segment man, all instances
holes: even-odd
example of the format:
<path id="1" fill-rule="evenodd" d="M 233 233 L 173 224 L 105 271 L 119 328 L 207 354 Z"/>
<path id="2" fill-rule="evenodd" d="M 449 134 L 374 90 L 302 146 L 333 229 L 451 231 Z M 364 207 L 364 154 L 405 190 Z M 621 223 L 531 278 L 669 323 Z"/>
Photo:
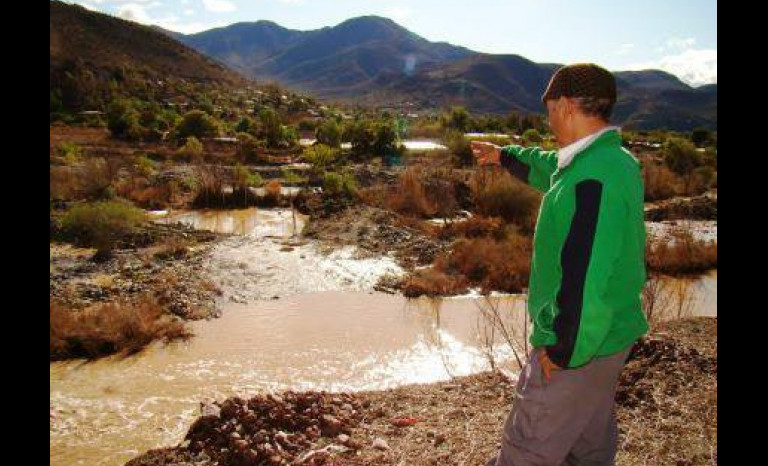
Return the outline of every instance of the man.
<path id="1" fill-rule="evenodd" d="M 616 84 L 611 72 L 590 63 L 564 66 L 555 72 L 542 98 L 547 107 L 550 126 L 560 148 L 557 152 L 511 145 L 502 148 L 488 143 L 472 142 L 473 152 L 481 165 L 496 163 L 544 194 L 535 232 L 527 308 L 534 327 L 530 340 L 533 352 L 517 383 L 517 395 L 503 431 L 499 456 L 488 461 L 487 466 L 512 466 L 613 465 L 617 446 L 617 429 L 614 406 L 617 381 L 633 343 L 649 329 L 641 308 L 641 293 L 645 280 L 645 235 L 642 180 L 638 161 L 622 147 L 618 129 L 608 123 L 616 97 Z"/>

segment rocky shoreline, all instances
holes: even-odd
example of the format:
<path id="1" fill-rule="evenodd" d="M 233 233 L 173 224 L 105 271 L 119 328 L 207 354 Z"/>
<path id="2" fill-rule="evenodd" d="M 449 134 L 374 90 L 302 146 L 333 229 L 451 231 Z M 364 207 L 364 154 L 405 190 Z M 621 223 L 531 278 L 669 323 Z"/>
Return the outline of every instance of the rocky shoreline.
<path id="1" fill-rule="evenodd" d="M 215 465 L 288 465 L 381 466 L 405 464 L 424 465 L 481 465 L 496 451 L 502 426 L 514 398 L 513 381 L 498 373 L 483 373 L 439 383 L 407 386 L 389 390 L 362 393 L 286 392 L 279 394 L 259 394 L 249 399 L 234 398 L 201 406 L 201 415 L 190 428 L 184 441 L 175 447 L 152 450 L 128 462 L 126 466 Z M 696 318 L 668 323 L 636 346 L 621 378 L 617 399 L 621 436 L 617 466 L 631 466 L 645 464 L 716 465 L 717 435 L 717 318 Z"/>
<path id="2" fill-rule="evenodd" d="M 212 247 L 220 236 L 209 232 L 193 230 L 182 225 L 151 225 L 147 227 L 147 235 L 154 237 L 149 245 L 124 248 L 115 251 L 112 258 L 106 261 L 91 260 L 95 250 L 57 242 L 50 242 L 50 301 L 56 301 L 74 309 L 82 309 L 91 305 L 130 300 L 138 296 L 147 295 L 154 297 L 172 314 L 187 321 L 216 317 L 218 312 L 214 301 L 221 291 L 201 273 Z M 170 239 L 179 243 L 173 246 L 163 245 L 161 241 Z"/>

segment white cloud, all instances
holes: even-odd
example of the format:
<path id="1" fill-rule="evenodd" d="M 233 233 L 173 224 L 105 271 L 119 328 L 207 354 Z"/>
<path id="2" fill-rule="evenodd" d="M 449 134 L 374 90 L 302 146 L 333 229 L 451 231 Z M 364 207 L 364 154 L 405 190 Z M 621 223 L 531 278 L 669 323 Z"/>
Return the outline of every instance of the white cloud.
<path id="1" fill-rule="evenodd" d="M 146 10 L 146 7 L 136 3 L 129 3 L 118 8 L 116 13 L 118 17 L 131 21 L 147 24 L 151 22 L 150 17 Z"/>
<path id="2" fill-rule="evenodd" d="M 635 48 L 635 44 L 631 43 L 628 43 L 620 45 L 614 53 L 618 55 L 625 55 L 629 53 Z"/>
<path id="3" fill-rule="evenodd" d="M 396 6 L 388 8 L 383 11 L 383 15 L 397 22 L 404 22 L 411 18 L 414 13 L 413 9 L 406 7 Z"/>
<path id="4" fill-rule="evenodd" d="M 236 10 L 237 8 L 235 4 L 227 0 L 202 0 L 204 6 L 208 11 L 220 13 L 223 12 L 231 12 Z"/>
<path id="5" fill-rule="evenodd" d="M 633 64 L 625 68 L 629 70 L 658 69 L 666 71 L 675 75 L 685 82 L 691 85 L 696 86 L 707 84 L 717 83 L 717 49 L 698 49 L 688 48 L 680 53 L 663 56 L 659 60 Z"/>
<path id="6" fill-rule="evenodd" d="M 184 14 L 186 15 L 190 15 L 194 14 L 194 9 L 188 8 L 184 10 Z"/>
<path id="7" fill-rule="evenodd" d="M 696 41 L 695 38 L 672 38 L 667 41 L 666 46 L 667 50 L 686 50 L 692 48 L 695 44 Z"/>

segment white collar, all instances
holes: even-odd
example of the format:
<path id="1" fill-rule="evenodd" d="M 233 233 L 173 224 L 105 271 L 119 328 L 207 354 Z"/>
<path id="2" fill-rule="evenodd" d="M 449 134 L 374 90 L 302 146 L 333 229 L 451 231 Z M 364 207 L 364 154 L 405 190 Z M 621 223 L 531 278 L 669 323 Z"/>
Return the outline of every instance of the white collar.
<path id="1" fill-rule="evenodd" d="M 596 139 L 606 132 L 614 130 L 620 131 L 620 127 L 616 126 L 607 126 L 596 132 L 586 136 L 558 150 L 558 168 L 561 169 L 568 166 L 570 164 L 577 154 L 581 152 L 591 145 Z"/>

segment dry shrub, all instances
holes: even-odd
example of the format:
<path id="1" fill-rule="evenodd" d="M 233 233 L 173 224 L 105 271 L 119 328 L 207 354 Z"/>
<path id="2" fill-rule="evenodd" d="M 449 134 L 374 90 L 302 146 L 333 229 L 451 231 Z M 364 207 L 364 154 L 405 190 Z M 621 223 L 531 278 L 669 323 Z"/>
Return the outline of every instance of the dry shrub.
<path id="1" fill-rule="evenodd" d="M 507 171 L 491 170 L 479 170 L 472 174 L 470 186 L 477 213 L 491 217 L 501 217 L 506 221 L 517 225 L 528 231 L 533 231 L 535 224 L 541 197 L 537 192 L 520 181 L 515 179 Z"/>
<path id="2" fill-rule="evenodd" d="M 437 210 L 427 197 L 426 191 L 420 178 L 420 174 L 413 170 L 407 170 L 401 175 L 395 188 L 390 193 L 385 203 L 389 209 L 404 215 L 422 218 L 428 218 L 434 215 Z"/>
<path id="3" fill-rule="evenodd" d="M 266 204 L 271 205 L 278 205 L 281 199 L 281 192 L 282 186 L 279 180 L 274 179 L 267 182 L 264 186 L 264 200 Z"/>
<path id="4" fill-rule="evenodd" d="M 117 201 L 105 201 L 82 203 L 71 208 L 63 217 L 61 221 L 61 227 L 66 239 L 70 240 L 78 245 L 97 248 L 97 256 L 104 258 L 109 257 L 113 249 L 120 247 L 122 243 L 134 236 L 146 222 L 145 212 L 135 207 L 127 201 L 119 200 Z"/>
<path id="5" fill-rule="evenodd" d="M 178 185 L 175 181 L 171 180 L 162 183 L 152 184 L 145 178 L 137 178 L 124 183 L 119 184 L 117 188 L 117 194 L 129 200 L 142 207 L 148 209 L 164 209 L 174 202 L 179 191 Z"/>
<path id="6" fill-rule="evenodd" d="M 717 241 L 696 240 L 689 230 L 675 230 L 668 236 L 664 236 L 648 241 L 646 251 L 646 260 L 650 271 L 673 276 L 701 274 L 717 267 Z"/>
<path id="7" fill-rule="evenodd" d="M 405 281 L 402 288 L 403 293 L 407 297 L 416 297 L 424 295 L 429 296 L 441 296 L 446 295 L 461 294 L 467 292 L 467 281 L 465 278 L 448 275 L 440 271 L 432 269 L 420 269 L 411 274 Z"/>
<path id="8" fill-rule="evenodd" d="M 154 257 L 161 260 L 182 259 L 186 258 L 188 256 L 190 249 L 195 243 L 191 239 L 178 236 L 170 236 L 165 238 L 162 244 L 160 245 L 158 250 L 154 253 Z"/>
<path id="9" fill-rule="evenodd" d="M 438 237 L 443 227 L 441 227 L 417 218 L 402 216 L 397 216 L 394 222 L 394 226 L 415 230 L 430 237 Z"/>
<path id="10" fill-rule="evenodd" d="M 386 186 L 381 184 L 378 184 L 373 186 L 362 188 L 358 190 L 358 195 L 362 202 L 368 205 L 379 208 L 386 208 L 386 203 L 388 196 L 388 190 Z"/>
<path id="11" fill-rule="evenodd" d="M 70 166 L 50 166 L 50 198 L 54 200 L 62 200 L 67 201 L 77 199 L 79 192 L 79 179 L 78 174 L 74 168 Z"/>
<path id="12" fill-rule="evenodd" d="M 484 293 L 494 290 L 508 292 L 521 292 L 527 285 L 529 276 L 532 247 L 531 239 L 512 232 L 506 239 L 498 240 L 487 238 L 479 238 L 459 241 L 448 255 L 439 256 L 435 263 L 435 268 L 446 273 L 462 275 L 472 283 L 479 286 Z"/>
<path id="13" fill-rule="evenodd" d="M 187 339 L 192 335 L 183 323 L 165 314 L 157 302 L 145 296 L 132 303 L 114 303 L 100 304 L 84 310 L 73 310 L 53 301 L 50 305 L 50 359 L 84 358 L 93 359 L 116 353 L 127 355 L 138 352 L 152 342 L 158 340 L 169 341 L 177 339 Z"/>
<path id="14" fill-rule="evenodd" d="M 466 220 L 459 222 L 449 223 L 442 227 L 439 233 L 440 237 L 446 239 L 454 238 L 458 237 L 469 238 L 492 237 L 500 240 L 506 236 L 506 226 L 502 218 L 496 217 L 473 216 Z"/>
<path id="15" fill-rule="evenodd" d="M 644 165 L 642 172 L 645 192 L 645 200 L 648 201 L 662 200 L 674 197 L 682 192 L 682 183 L 679 177 L 665 166 L 651 162 Z"/>
<path id="16" fill-rule="evenodd" d="M 224 204 L 225 193 L 224 195 L 225 173 L 223 168 L 219 166 L 197 165 L 194 170 L 195 184 L 196 191 L 193 203 L 194 207 L 205 207 Z"/>

